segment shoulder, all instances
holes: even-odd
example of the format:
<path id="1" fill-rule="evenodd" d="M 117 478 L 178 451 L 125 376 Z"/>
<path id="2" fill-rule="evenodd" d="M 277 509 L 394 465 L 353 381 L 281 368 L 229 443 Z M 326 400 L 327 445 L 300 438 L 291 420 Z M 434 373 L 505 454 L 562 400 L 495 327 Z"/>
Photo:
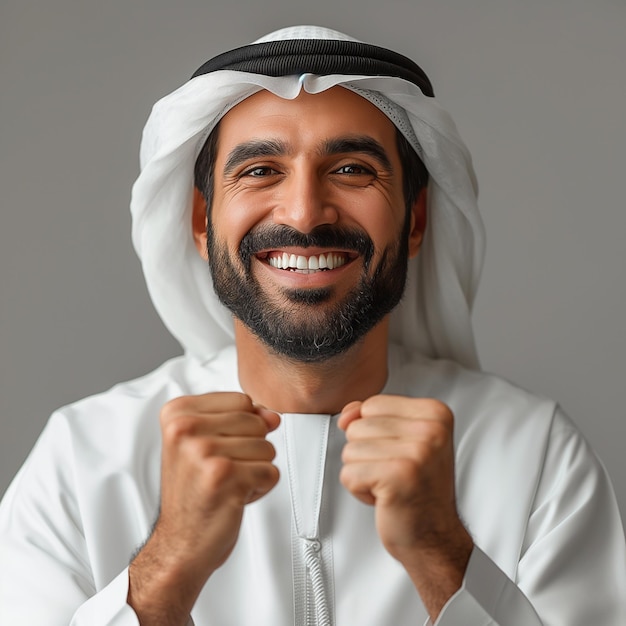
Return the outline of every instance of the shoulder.
<path id="1" fill-rule="evenodd" d="M 186 355 L 169 360 L 148 374 L 116 385 L 110 389 L 62 407 L 53 413 L 14 482 L 26 491 L 37 492 L 40 486 L 45 486 L 44 491 L 88 493 L 92 490 L 98 490 L 102 480 L 118 482 L 131 475 L 138 481 L 150 481 L 156 484 L 160 462 L 161 440 L 159 422 L 159 411 L 167 401 L 182 395 L 191 395 L 223 389 L 233 384 L 233 370 L 235 363 L 229 353 L 225 351 L 204 364 Z"/>
<path id="2" fill-rule="evenodd" d="M 62 407 L 53 413 L 41 437 L 47 443 L 67 450 L 73 457 L 83 457 L 84 462 L 93 462 L 113 456 L 131 457 L 142 450 L 153 451 L 160 446 L 159 414 L 163 405 L 171 399 L 185 395 L 194 395 L 229 388 L 236 384 L 236 363 L 228 350 L 217 354 L 209 361 L 202 363 L 190 356 L 180 356 L 167 361 L 151 372 L 143 376 L 117 384 L 104 392 L 93 395 Z"/>
<path id="3" fill-rule="evenodd" d="M 450 360 L 433 360 L 402 350 L 396 350 L 392 359 L 395 384 L 404 387 L 397 392 L 416 397 L 434 397 L 448 405 L 455 416 L 455 443 L 459 467 L 468 472 L 472 469 L 480 469 L 482 474 L 502 477 L 508 472 L 519 473 L 521 467 L 527 467 L 526 478 L 541 471 L 549 450 L 557 450 L 563 446 L 575 446 L 591 459 L 593 454 L 580 431 L 554 400 L 534 394 L 501 377 L 480 371 L 470 370 Z"/>
<path id="4" fill-rule="evenodd" d="M 184 395 L 193 395 L 230 388 L 236 385 L 236 363 L 229 349 L 215 354 L 210 360 L 201 363 L 195 358 L 185 355 L 168 360 L 151 372 L 140 377 L 119 383 L 105 391 L 85 398 L 60 408 L 56 413 L 73 426 L 78 427 L 84 426 L 93 427 L 96 421 L 105 421 L 109 429 L 119 422 L 124 428 L 141 421 L 145 414 L 152 416 L 169 400 Z"/>
<path id="5" fill-rule="evenodd" d="M 532 421 L 537 427 L 537 422 L 542 423 L 549 429 L 558 405 L 552 400 L 535 394 L 501 377 L 485 372 L 468 369 L 453 361 L 445 359 L 430 359 L 395 346 L 390 353 L 391 374 L 406 395 L 410 395 L 436 398 L 448 404 L 455 414 L 458 427 L 463 430 L 481 423 L 513 427 L 529 427 Z"/>

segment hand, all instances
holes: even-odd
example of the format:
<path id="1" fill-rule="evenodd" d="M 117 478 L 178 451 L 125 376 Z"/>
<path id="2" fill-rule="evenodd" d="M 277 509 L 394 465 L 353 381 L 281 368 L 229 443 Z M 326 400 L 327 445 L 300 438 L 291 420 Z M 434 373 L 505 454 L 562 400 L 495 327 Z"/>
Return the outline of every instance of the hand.
<path id="1" fill-rule="evenodd" d="M 436 400 L 379 395 L 360 402 L 353 402 L 344 407 L 338 423 L 346 433 L 347 440 L 342 456 L 344 463 L 340 476 L 341 483 L 362 502 L 375 506 L 376 526 L 381 540 L 387 551 L 404 565 L 434 621 L 448 598 L 460 587 L 473 545 L 472 540 L 460 521 L 456 507 L 454 479 L 453 416 L 448 406 Z"/>
<path id="2" fill-rule="evenodd" d="M 206 395 L 181 397 L 170 401 L 163 407 L 160 417 L 162 436 L 161 504 L 160 513 L 151 537 L 131 564 L 129 602 L 140 618 L 142 625 L 159 624 L 164 615 L 168 614 L 167 624 L 185 623 L 198 594 L 212 572 L 225 562 L 236 543 L 245 505 L 265 495 L 278 482 L 278 470 L 272 463 L 276 451 L 265 436 L 279 425 L 280 419 L 276 413 L 254 405 L 248 396 L 238 393 L 211 393 Z"/>

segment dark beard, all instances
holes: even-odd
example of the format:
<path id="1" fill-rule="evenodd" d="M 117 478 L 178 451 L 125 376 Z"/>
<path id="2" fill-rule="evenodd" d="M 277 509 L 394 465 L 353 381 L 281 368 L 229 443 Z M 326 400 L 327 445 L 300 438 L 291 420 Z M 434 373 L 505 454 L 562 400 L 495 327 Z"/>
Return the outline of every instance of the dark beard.
<path id="1" fill-rule="evenodd" d="M 226 247 L 218 242 L 209 219 L 207 245 L 214 288 L 220 300 L 242 323 L 274 352 L 299 362 L 320 363 L 343 353 L 358 342 L 397 305 L 403 294 L 406 279 L 408 254 L 407 223 L 400 235 L 395 253 L 392 246 L 387 247 L 372 274 L 368 276 L 374 249 L 373 242 L 364 231 L 322 226 L 305 235 L 289 227 L 278 225 L 253 229 L 242 240 L 239 247 L 240 268 L 233 263 Z M 267 295 L 251 273 L 251 262 L 256 252 L 269 249 L 278 249 L 289 246 L 302 247 L 317 247 L 355 251 L 363 258 L 363 273 L 357 285 L 340 301 L 332 305 L 326 304 L 333 296 L 333 287 L 310 289 L 283 289 L 280 302 Z"/>

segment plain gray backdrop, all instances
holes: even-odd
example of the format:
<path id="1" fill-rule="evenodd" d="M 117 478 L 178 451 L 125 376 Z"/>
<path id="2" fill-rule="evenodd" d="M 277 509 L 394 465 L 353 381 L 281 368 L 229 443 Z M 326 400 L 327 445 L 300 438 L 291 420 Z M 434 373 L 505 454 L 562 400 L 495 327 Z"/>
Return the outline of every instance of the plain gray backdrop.
<path id="1" fill-rule="evenodd" d="M 181 350 L 154 313 L 130 242 L 129 193 L 138 171 L 139 137 L 152 103 L 181 84 L 204 60 L 277 28 L 300 23 L 326 25 L 411 56 L 429 73 L 439 99 L 451 113 L 472 153 L 481 187 L 480 204 L 487 228 L 488 253 L 474 318 L 483 367 L 538 393 L 558 399 L 586 435 L 610 470 L 623 514 L 626 510 L 625 414 L 626 220 L 624 185 L 626 178 L 626 3 L 622 0 L 453 0 L 265 1 L 140 0 L 136 1 L 1 0 L 0 27 L 0 494 L 6 489 L 54 408 L 148 371 Z"/>

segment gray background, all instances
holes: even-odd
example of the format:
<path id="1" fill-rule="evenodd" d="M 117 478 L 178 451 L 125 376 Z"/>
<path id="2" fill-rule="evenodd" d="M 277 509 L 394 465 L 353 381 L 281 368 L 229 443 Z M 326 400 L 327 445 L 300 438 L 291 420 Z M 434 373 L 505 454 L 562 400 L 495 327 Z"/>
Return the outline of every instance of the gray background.
<path id="1" fill-rule="evenodd" d="M 613 478 L 622 510 L 626 513 L 626 464 L 623 458 L 626 424 L 623 408 L 626 300 L 625 255 L 626 71 L 626 5 L 623 0 L 464 0 L 309 2 L 301 6 L 290 0 L 206 2 L 153 0 L 93 2 L 73 0 L 1 0 L 0 19 L 0 489 L 2 493 L 34 443 L 50 412 L 59 406 L 146 372 L 180 351 L 152 309 L 130 241 L 128 203 L 131 184 L 137 174 L 140 133 L 153 101 L 178 86 L 203 60 L 280 27 L 300 23 L 328 25 L 374 43 L 391 47 L 419 61 L 433 80 L 438 97 L 451 113 L 474 156 L 489 244 L 484 277 L 475 312 L 476 332 L 484 367 L 535 391 L 559 399 L 603 458 Z"/>

